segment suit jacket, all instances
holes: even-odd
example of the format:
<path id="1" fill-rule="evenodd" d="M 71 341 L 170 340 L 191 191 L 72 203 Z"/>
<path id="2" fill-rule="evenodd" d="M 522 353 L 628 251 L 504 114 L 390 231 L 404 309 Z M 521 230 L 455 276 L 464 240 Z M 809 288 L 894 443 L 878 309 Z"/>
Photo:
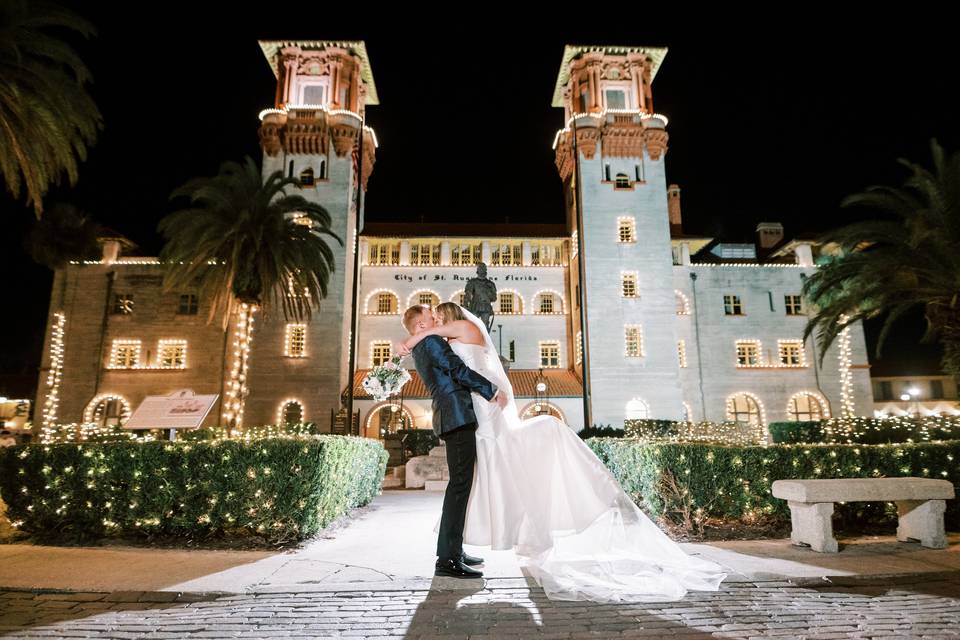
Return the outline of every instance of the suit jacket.
<path id="1" fill-rule="evenodd" d="M 497 390 L 496 386 L 484 377 L 466 366 L 442 337 L 431 335 L 420 341 L 412 351 L 417 372 L 432 395 L 432 426 L 435 433 L 441 436 L 467 424 L 476 422 L 476 416 L 472 406 L 471 392 L 475 392 L 488 400 L 492 399 Z"/>

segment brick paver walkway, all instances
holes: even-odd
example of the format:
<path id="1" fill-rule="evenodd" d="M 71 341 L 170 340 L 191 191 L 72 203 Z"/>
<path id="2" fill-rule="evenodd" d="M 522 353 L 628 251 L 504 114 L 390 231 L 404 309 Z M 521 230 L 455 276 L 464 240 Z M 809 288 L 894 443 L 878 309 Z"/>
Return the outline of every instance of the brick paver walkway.
<path id="1" fill-rule="evenodd" d="M 725 583 L 720 592 L 692 592 L 682 602 L 618 605 L 553 602 L 537 589 L 497 587 L 494 580 L 485 587 L 455 590 L 367 591 L 225 595 L 166 592 L 128 592 L 100 593 L 8 591 L 0 593 L 0 638 L 69 637 L 92 638 L 270 638 L 277 637 L 304 638 L 369 637 L 522 639 L 639 637 L 698 638 L 955 638 L 960 636 L 960 573 L 942 573 L 869 580 Z"/>

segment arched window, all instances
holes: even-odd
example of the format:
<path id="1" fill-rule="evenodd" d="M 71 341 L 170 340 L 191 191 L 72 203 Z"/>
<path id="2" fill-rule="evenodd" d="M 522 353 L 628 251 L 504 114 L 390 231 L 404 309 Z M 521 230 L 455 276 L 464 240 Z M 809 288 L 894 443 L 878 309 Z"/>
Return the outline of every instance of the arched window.
<path id="1" fill-rule="evenodd" d="M 787 413 L 790 420 L 795 421 L 812 421 L 824 419 L 829 417 L 829 413 L 826 403 L 819 394 L 803 391 L 793 395 L 788 402 L 787 409 Z"/>
<path id="2" fill-rule="evenodd" d="M 394 402 L 389 401 L 373 407 L 367 416 L 365 427 L 365 436 L 369 438 L 382 438 L 390 433 L 394 433 L 400 429 L 409 429 L 414 428 L 414 421 L 407 407 Z"/>
<path id="3" fill-rule="evenodd" d="M 676 315 L 690 315 L 690 305 L 689 298 L 682 292 L 678 290 L 675 290 L 676 308 Z"/>
<path id="4" fill-rule="evenodd" d="M 764 419 L 761 404 L 757 398 L 751 394 L 745 393 L 738 393 L 727 398 L 726 403 L 726 419 L 730 421 L 741 422 L 756 426 L 764 425 Z"/>
<path id="5" fill-rule="evenodd" d="M 326 180 L 326 159 L 321 159 L 319 164 L 318 179 L 322 180 Z"/>
<path id="6" fill-rule="evenodd" d="M 450 301 L 460 305 L 460 306 L 464 306 L 465 296 L 465 290 L 460 290 L 452 295 L 450 298 Z"/>
<path id="7" fill-rule="evenodd" d="M 645 400 L 638 398 L 633 398 L 626 404 L 625 411 L 625 419 L 629 420 L 638 419 L 649 419 L 649 407 Z"/>
<path id="8" fill-rule="evenodd" d="M 523 305 L 521 296 L 514 291 L 506 290 L 498 293 L 498 313 L 501 315 L 518 315 L 523 313 Z"/>
<path id="9" fill-rule="evenodd" d="M 543 401 L 539 402 L 535 401 L 530 403 L 521 411 L 521 419 L 531 418 L 540 415 L 551 415 L 565 422 L 566 420 L 561 410 L 555 405 L 549 402 Z"/>
<path id="10" fill-rule="evenodd" d="M 301 424 L 304 420 L 304 412 L 302 404 L 297 400 L 287 400 L 281 404 L 278 414 L 278 423 L 281 425 L 290 425 Z"/>
<path id="11" fill-rule="evenodd" d="M 618 173 L 616 177 L 615 188 L 630 188 L 630 179 L 626 174 L 622 173 Z"/>
<path id="12" fill-rule="evenodd" d="M 300 177 L 301 185 L 305 187 L 314 186 L 314 172 L 312 168 L 307 168 L 300 172 Z"/>
<path id="13" fill-rule="evenodd" d="M 560 314 L 564 313 L 563 297 L 559 292 L 549 290 L 538 292 L 535 297 L 533 310 L 535 314 Z"/>
<path id="14" fill-rule="evenodd" d="M 434 307 L 440 303 L 440 297 L 436 292 L 428 290 L 422 290 L 413 293 L 408 300 L 408 306 L 418 305 L 427 305 Z"/>
<path id="15" fill-rule="evenodd" d="M 119 426 L 125 423 L 131 412 L 129 402 L 121 396 L 112 394 L 95 397 L 88 405 L 84 412 L 84 422 L 96 424 L 100 426 Z"/>
<path id="16" fill-rule="evenodd" d="M 288 177 L 292 178 L 294 173 L 294 161 L 290 160 L 288 167 Z"/>

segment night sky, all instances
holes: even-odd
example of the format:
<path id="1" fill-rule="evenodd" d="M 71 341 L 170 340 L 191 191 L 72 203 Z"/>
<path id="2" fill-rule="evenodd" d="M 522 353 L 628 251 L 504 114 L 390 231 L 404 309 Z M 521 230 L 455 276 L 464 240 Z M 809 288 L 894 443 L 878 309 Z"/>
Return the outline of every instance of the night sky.
<path id="1" fill-rule="evenodd" d="M 576 5 L 579 15 L 522 19 L 514 14 L 520 5 L 472 10 L 380 13 L 373 4 L 270 3 L 247 7 L 239 3 L 73 3 L 66 3 L 97 25 L 98 37 L 73 42 L 95 76 L 91 90 L 106 124 L 74 187 L 55 188 L 45 202 L 68 201 L 137 242 L 143 255 L 156 255 L 161 243 L 155 225 L 170 209 L 169 192 L 193 176 L 215 174 L 220 162 L 249 155 L 259 160 L 257 112 L 273 105 L 275 79 L 257 43 L 257 39 L 330 39 L 366 41 L 381 104 L 367 108 L 367 118 L 381 142 L 365 202 L 368 220 L 563 222 L 561 187 L 550 146 L 564 112 L 549 106 L 565 43 L 665 46 L 670 49 L 653 85 L 654 109 L 670 117 L 667 180 L 680 184 L 685 232 L 749 240 L 758 221 L 781 221 L 788 234 L 821 230 L 870 215 L 837 206 L 844 196 L 872 184 L 900 184 L 906 172 L 895 160 L 901 156 L 930 166 L 929 139 L 936 136 L 948 152 L 960 148 L 955 63 L 948 20 L 914 6 L 913 17 L 871 13 L 840 21 L 828 6 L 782 5 L 777 15 L 761 12 L 703 14 L 692 10 L 667 13 L 627 3 Z M 33 395 L 53 274 L 29 260 L 20 245 L 34 214 L 5 194 L 0 197 L 7 229 L 0 251 L 8 304 L 6 331 L 0 333 L 0 396 Z M 923 327 L 919 315 L 905 324 L 879 366 L 917 374 L 938 360 L 936 348 L 915 346 Z"/>

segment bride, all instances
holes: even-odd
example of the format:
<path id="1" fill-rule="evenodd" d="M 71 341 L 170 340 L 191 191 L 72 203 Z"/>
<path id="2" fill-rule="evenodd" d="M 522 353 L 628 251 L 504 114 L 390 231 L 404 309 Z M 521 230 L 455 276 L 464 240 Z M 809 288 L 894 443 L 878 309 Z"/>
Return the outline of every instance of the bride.
<path id="1" fill-rule="evenodd" d="M 559 600 L 589 600 L 599 602 L 627 602 L 681 599 L 688 590 L 717 590 L 726 575 L 718 565 L 686 554 L 635 505 L 603 463 L 568 425 L 550 414 L 520 420 L 511 385 L 485 326 L 474 314 L 453 303 L 442 303 L 433 310 L 437 326 L 406 339 L 400 350 L 403 355 L 429 334 L 447 338 L 452 350 L 470 367 L 507 392 L 508 401 L 504 410 L 474 394 L 473 405 L 477 418 L 477 467 L 469 497 L 463 543 L 500 550 L 514 549 L 549 598 Z"/>

